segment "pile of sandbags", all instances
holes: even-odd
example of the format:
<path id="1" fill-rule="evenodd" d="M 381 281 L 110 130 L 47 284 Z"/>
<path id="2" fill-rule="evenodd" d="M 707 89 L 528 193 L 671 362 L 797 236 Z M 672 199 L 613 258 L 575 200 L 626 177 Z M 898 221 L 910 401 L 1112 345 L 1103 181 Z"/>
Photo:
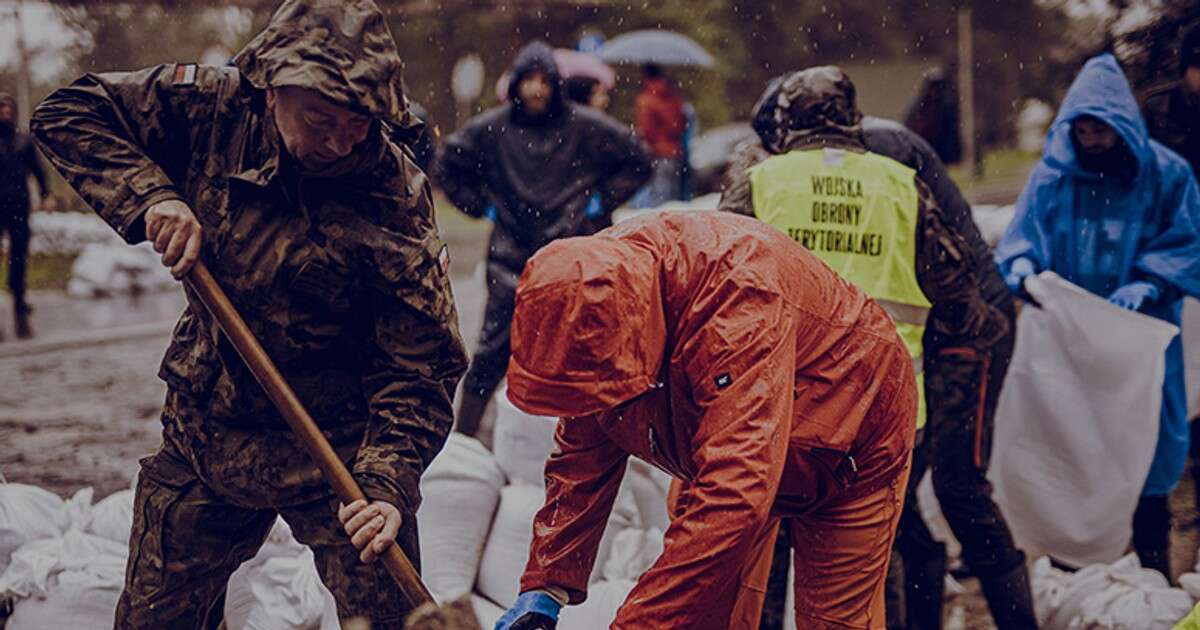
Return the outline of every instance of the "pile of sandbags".
<path id="1" fill-rule="evenodd" d="M 143 243 L 133 248 L 123 243 L 111 244 L 91 243 L 85 246 L 73 264 L 67 290 L 70 295 L 83 298 L 104 297 L 150 292 L 168 289 L 176 285 L 168 269 L 161 264 L 150 243 Z"/>
<path id="2" fill-rule="evenodd" d="M 421 480 L 423 501 L 418 513 L 423 575 L 436 600 L 443 603 L 472 591 L 472 604 L 483 628 L 490 627 L 517 596 L 533 535 L 532 521 L 545 499 L 544 464 L 553 449 L 557 419 L 526 415 L 511 405 L 502 389 L 496 397 L 497 412 L 494 447 L 491 453 L 474 439 L 454 433 Z M 587 603 L 564 609 L 562 627 L 580 628 L 607 627 L 637 578 L 661 553 L 663 532 L 668 522 L 666 499 L 669 477 L 646 464 L 631 460 L 602 537 L 592 574 Z"/>
<path id="3" fill-rule="evenodd" d="M 35 254 L 44 254 L 74 256 L 79 254 L 90 244 L 122 245 L 124 242 L 117 233 L 95 214 L 68 212 L 55 213 L 45 212 L 33 212 L 30 216 L 30 228 L 31 232 L 30 251 Z"/>
<path id="4" fill-rule="evenodd" d="M 94 504 L 92 488 L 84 488 L 66 501 L 42 489 L 22 484 L 0 484 L 0 600 L 13 600 L 12 613 L 5 626 L 7 630 L 39 630 L 50 628 L 86 630 L 111 628 L 125 573 L 133 515 L 133 489 L 121 490 Z M 230 578 L 226 599 L 226 627 L 230 630 L 335 630 L 339 627 L 334 600 L 319 578 L 311 550 L 297 542 L 285 522 L 278 518 L 267 540 L 255 557 L 241 566 Z"/>
<path id="5" fill-rule="evenodd" d="M 1041 629 L 1050 630 L 1169 630 L 1189 613 L 1195 603 L 1195 598 L 1183 589 L 1172 588 L 1162 573 L 1141 567 L 1136 555 L 1130 554 L 1111 564 L 1090 565 L 1074 573 L 1061 571 L 1052 567 L 1048 558 L 1042 557 L 1035 563 L 1031 576 L 1036 615 Z"/>

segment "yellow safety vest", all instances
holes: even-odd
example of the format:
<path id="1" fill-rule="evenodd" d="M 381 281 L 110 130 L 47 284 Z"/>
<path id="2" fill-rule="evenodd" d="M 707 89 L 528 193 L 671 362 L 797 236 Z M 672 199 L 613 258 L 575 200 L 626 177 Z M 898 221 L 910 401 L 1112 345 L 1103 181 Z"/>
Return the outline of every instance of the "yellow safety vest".
<path id="1" fill-rule="evenodd" d="M 918 284 L 916 273 L 916 252 L 919 205 L 913 170 L 893 160 L 874 154 L 827 148 L 792 152 L 769 158 L 750 170 L 755 217 L 777 228 L 821 258 L 844 277 L 865 291 L 890 314 L 913 360 L 919 394 L 918 428 L 924 427 L 926 416 L 922 362 L 924 329 L 931 305 Z"/>

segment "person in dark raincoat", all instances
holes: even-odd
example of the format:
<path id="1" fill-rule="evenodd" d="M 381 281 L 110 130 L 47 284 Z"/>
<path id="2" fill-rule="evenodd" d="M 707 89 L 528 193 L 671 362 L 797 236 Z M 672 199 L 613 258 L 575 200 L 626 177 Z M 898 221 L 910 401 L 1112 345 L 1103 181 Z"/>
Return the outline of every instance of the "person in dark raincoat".
<path id="1" fill-rule="evenodd" d="M 17 111 L 15 99 L 4 93 L 0 93 L 0 235 L 8 234 L 8 284 L 13 297 L 14 327 L 18 338 L 29 338 L 33 334 L 29 319 L 31 309 L 26 298 L 26 269 L 30 236 L 30 199 L 26 180 L 31 173 L 35 178 L 41 197 L 46 199 L 47 187 L 43 170 L 37 158 L 31 138 L 17 128 Z"/>
<path id="2" fill-rule="evenodd" d="M 440 449 L 452 425 L 452 395 L 466 364 L 446 269 L 447 257 L 434 223 L 430 185 L 407 152 L 388 138 L 413 126 L 402 90 L 401 61 L 383 15 L 371 0 L 287 0 L 258 35 L 225 68 L 172 63 L 135 72 L 89 74 L 48 97 L 36 110 L 31 127 L 41 148 L 91 207 L 131 244 L 150 240 L 178 278 L 202 258 L 371 501 L 341 506 L 319 471 L 192 290 L 159 372 L 169 387 L 163 413 L 163 445 L 143 463 L 136 490 L 127 578 L 116 612 L 116 628 L 213 628 L 221 619 L 227 579 L 242 562 L 253 557 L 280 515 L 298 540 L 313 549 L 318 572 L 337 603 L 339 618 L 366 617 L 374 628 L 401 628 L 410 605 L 380 562 L 370 562 L 393 543 L 418 563 L 416 516 L 420 474 Z"/>
<path id="3" fill-rule="evenodd" d="M 545 627 L 563 604 L 583 602 L 600 540 L 631 455 L 657 466 L 682 483 L 673 498 L 664 551 L 629 594 L 610 627 L 625 630 L 756 628 L 774 539 L 781 529 L 795 544 L 795 592 L 797 628 L 883 628 L 886 567 L 908 476 L 917 405 L 915 377 L 908 352 L 885 309 L 781 232 L 759 221 L 726 212 L 654 213 L 629 220 L 593 236 L 559 240 L 534 255 L 520 281 L 514 318 L 508 394 L 515 406 L 529 413 L 560 417 L 555 450 L 546 465 L 546 502 L 533 521 L 534 536 L 518 599 L 497 625 L 497 630 Z"/>
<path id="4" fill-rule="evenodd" d="M 1033 170 L 1017 204 L 1015 218 L 998 245 L 994 256 L 1012 292 L 1020 294 L 1025 277 L 1048 270 L 1113 303 L 1179 325 L 1183 296 L 1200 296 L 1200 192 L 1187 161 L 1150 137 L 1125 74 L 1111 53 L 1089 59 L 1071 86 L 1051 127 L 1041 160 Z M 1170 576 L 1169 547 L 1170 513 L 1167 498 L 1180 479 L 1188 455 L 1188 432 L 1181 341 L 1177 336 L 1167 348 L 1161 418 L 1156 452 L 1133 521 L 1133 544 L 1143 565 Z"/>
<path id="5" fill-rule="evenodd" d="M 481 337 L 465 380 L 455 429 L 472 436 L 478 431 L 483 411 L 504 374 L 509 356 L 509 329 L 517 280 L 527 260 L 541 247 L 558 238 L 590 234 L 611 225 L 611 213 L 633 195 L 649 176 L 650 163 L 644 148 L 629 129 L 595 109 L 567 102 L 550 46 L 534 41 L 520 51 L 510 72 L 509 103 L 480 114 L 445 140 L 434 165 L 435 179 L 455 206 L 473 217 L 489 217 L 494 222 L 487 258 L 488 297 Z"/>
<path id="6" fill-rule="evenodd" d="M 924 333 L 913 330 L 917 355 L 922 357 L 928 422 L 918 434 L 909 488 L 896 545 L 903 559 L 904 586 L 889 592 L 890 623 L 914 629 L 940 627 L 946 556 L 944 545 L 934 539 L 920 516 L 915 490 L 927 467 L 932 467 L 935 488 L 947 518 L 963 545 L 966 561 L 980 576 L 997 624 L 1007 628 L 1035 627 L 1024 554 L 1016 547 L 1003 517 L 991 498 L 986 476 L 996 405 L 1014 345 L 1014 302 L 991 260 L 991 252 L 974 223 L 969 208 L 931 147 L 915 133 L 892 121 L 861 117 L 855 104 L 853 83 L 837 68 L 816 68 L 779 77 L 768 86 L 754 111 L 753 124 L 761 138 L 738 146 L 726 175 L 720 208 L 757 217 L 750 173 L 755 166 L 776 155 L 829 148 L 872 153 L 910 167 L 922 196 L 918 221 L 922 235 L 912 264 L 923 292 L 932 303 Z M 868 275 L 885 274 L 882 259 L 867 260 Z M 970 328 L 963 323 L 983 317 L 986 325 Z M 810 174 L 797 172 L 787 178 L 807 181 Z M 772 597 L 777 609 L 782 593 L 776 588 Z M 763 621 L 776 624 L 774 614 Z"/>

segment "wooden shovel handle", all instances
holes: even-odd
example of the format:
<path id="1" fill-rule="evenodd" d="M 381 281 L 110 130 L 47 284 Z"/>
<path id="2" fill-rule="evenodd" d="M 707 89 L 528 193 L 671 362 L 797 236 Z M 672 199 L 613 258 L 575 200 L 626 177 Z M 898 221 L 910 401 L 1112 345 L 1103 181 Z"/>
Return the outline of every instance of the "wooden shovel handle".
<path id="1" fill-rule="evenodd" d="M 187 277 L 188 283 L 217 321 L 225 334 L 295 434 L 305 446 L 342 503 L 347 504 L 357 500 L 366 500 L 366 496 L 335 452 L 303 405 L 204 264 L 198 261 Z M 410 561 L 397 544 L 391 544 L 381 559 L 413 608 L 434 600 Z"/>

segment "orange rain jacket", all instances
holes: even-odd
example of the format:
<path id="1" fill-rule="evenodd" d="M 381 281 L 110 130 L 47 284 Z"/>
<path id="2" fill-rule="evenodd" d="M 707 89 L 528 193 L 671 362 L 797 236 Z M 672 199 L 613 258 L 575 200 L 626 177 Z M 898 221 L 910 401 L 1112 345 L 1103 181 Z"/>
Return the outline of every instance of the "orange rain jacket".
<path id="1" fill-rule="evenodd" d="M 738 576 L 758 535 L 773 517 L 800 516 L 833 492 L 872 492 L 893 480 L 907 463 L 912 444 L 916 406 L 891 405 L 915 381 L 909 357 L 886 313 L 867 296 L 776 229 L 755 220 L 726 213 L 661 213 L 633 219 L 595 235 L 552 242 L 530 260 L 518 287 L 508 379 L 510 400 L 526 412 L 560 417 L 556 451 L 546 464 L 547 500 L 534 521 L 534 537 L 521 591 L 556 586 L 566 590 L 573 604 L 583 600 L 597 549 L 630 453 L 686 482 L 681 510 L 668 527 L 663 555 L 641 578 L 617 615 L 613 628 L 723 628 L 737 596 Z M 832 474 L 817 480 L 802 459 L 815 460 Z"/>

